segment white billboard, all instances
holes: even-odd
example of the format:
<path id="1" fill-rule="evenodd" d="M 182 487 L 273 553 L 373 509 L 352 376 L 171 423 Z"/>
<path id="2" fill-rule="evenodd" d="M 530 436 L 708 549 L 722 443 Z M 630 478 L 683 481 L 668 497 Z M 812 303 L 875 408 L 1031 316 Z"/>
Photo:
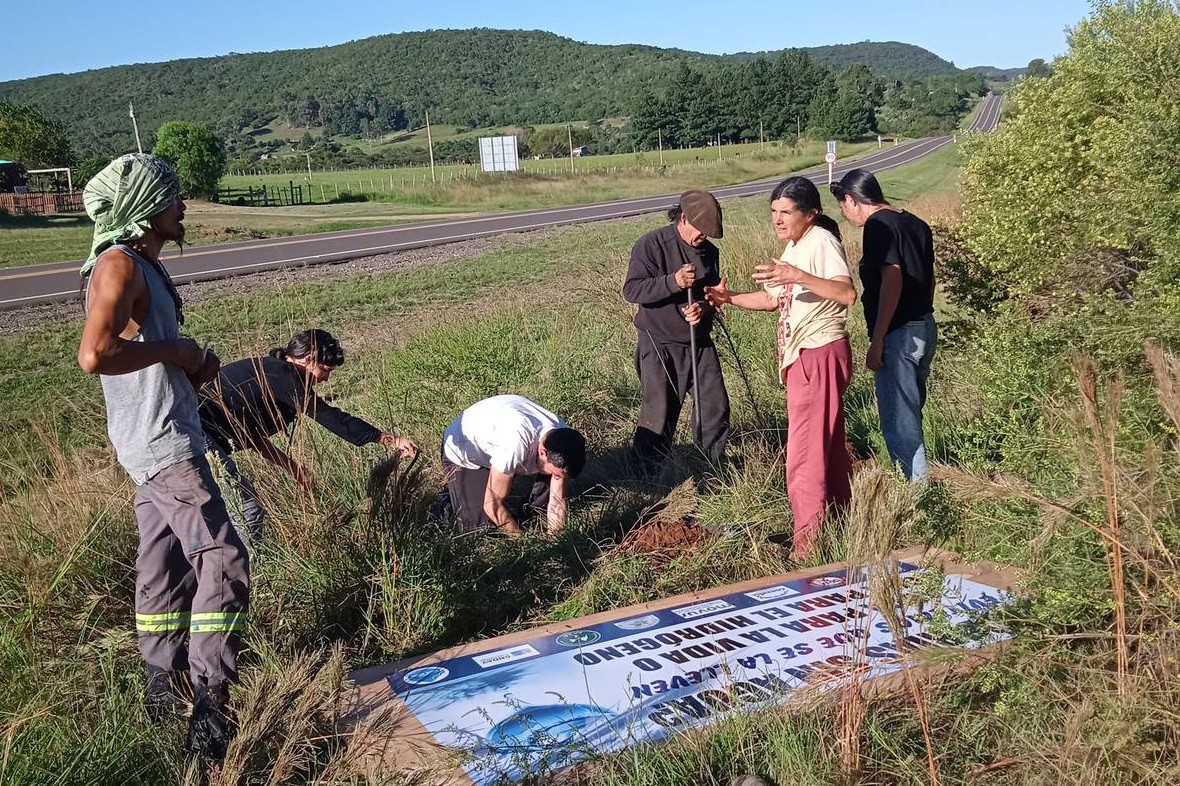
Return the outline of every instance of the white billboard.
<path id="1" fill-rule="evenodd" d="M 519 169 L 517 146 L 517 140 L 515 136 L 479 137 L 479 144 L 481 168 L 482 172 L 515 171 Z"/>

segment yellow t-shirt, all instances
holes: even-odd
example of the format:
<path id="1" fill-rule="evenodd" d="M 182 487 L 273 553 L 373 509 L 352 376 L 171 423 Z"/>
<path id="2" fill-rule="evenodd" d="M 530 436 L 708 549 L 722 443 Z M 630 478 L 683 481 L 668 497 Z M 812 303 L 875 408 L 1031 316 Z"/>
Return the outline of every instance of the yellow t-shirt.
<path id="1" fill-rule="evenodd" d="M 847 326 L 848 308 L 841 304 L 822 298 L 798 284 L 790 285 L 789 298 L 784 296 L 785 287 L 778 285 L 765 287 L 779 301 L 779 326 L 780 372 L 790 366 L 798 357 L 801 350 L 817 348 L 848 336 Z M 798 242 L 790 241 L 779 259 L 824 280 L 850 276 L 842 243 L 832 234 L 819 226 L 813 226 Z"/>

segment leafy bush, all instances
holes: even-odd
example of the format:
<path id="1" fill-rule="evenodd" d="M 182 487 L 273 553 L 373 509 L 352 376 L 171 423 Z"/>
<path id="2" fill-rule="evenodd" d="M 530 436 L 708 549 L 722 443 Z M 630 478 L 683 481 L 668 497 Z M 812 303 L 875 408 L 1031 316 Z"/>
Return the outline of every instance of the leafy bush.
<path id="1" fill-rule="evenodd" d="M 1070 52 L 1056 61 L 1051 77 L 1022 80 L 1011 92 L 1012 113 L 1000 134 L 973 139 L 964 192 L 967 216 L 963 231 L 967 245 L 979 256 L 994 279 L 1017 295 L 1031 294 L 1058 277 L 1062 263 L 1081 249 L 1105 247 L 1123 250 L 1143 259 L 1145 277 L 1158 284 L 1176 279 L 1180 225 L 1180 58 L 1180 18 L 1172 1 L 1154 0 L 1147 2 L 1099 2 L 1093 17 L 1080 23 L 1070 35 Z"/>

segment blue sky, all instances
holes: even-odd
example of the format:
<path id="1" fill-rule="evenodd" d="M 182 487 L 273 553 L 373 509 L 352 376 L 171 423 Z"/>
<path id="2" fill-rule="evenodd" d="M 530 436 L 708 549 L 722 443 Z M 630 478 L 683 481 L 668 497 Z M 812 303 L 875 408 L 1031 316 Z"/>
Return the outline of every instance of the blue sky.
<path id="1" fill-rule="evenodd" d="M 257 0 L 166 2 L 111 0 L 6 0 L 0 13 L 0 81 L 132 63 L 329 45 L 382 34 L 416 30 L 482 27 L 545 30 L 583 42 L 601 44 L 635 43 L 718 54 L 853 42 L 897 40 L 922 46 L 962 67 L 978 65 L 1023 66 L 1036 56 L 1048 60 L 1066 50 L 1066 31 L 1089 13 L 1088 0 L 988 0 L 980 4 L 957 0 L 866 0 L 727 3 L 714 0 L 592 0 L 588 2 L 520 0 L 292 0 L 279 3 Z"/>

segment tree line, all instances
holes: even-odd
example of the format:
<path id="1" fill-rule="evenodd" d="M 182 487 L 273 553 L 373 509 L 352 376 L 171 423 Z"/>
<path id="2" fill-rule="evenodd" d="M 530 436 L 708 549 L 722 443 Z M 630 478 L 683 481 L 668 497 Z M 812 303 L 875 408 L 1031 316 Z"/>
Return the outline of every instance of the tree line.
<path id="1" fill-rule="evenodd" d="M 712 78 L 728 79 L 734 70 L 755 59 L 775 60 L 777 53 L 725 57 L 643 46 L 604 46 L 584 44 L 541 31 L 484 30 L 426 31 L 382 36 L 321 49 L 236 55 L 117 67 L 0 83 L 0 100 L 36 105 L 48 117 L 66 126 L 71 144 L 81 157 L 112 156 L 133 146 L 127 103 L 133 102 L 142 127 L 152 130 L 168 120 L 182 119 L 204 125 L 232 145 L 232 137 L 281 124 L 295 129 L 314 128 L 328 135 L 366 138 L 424 125 L 427 110 L 433 121 L 470 129 L 492 126 L 561 123 L 569 120 L 632 116 L 655 93 L 662 93 L 684 64 Z M 824 57 L 854 56 L 880 78 L 914 80 L 960 73 L 951 64 L 920 48 L 906 45 L 864 43 L 824 49 Z M 816 64 L 839 70 L 822 57 L 808 55 Z"/>
<path id="2" fill-rule="evenodd" d="M 874 134 L 921 136 L 951 131 L 986 83 L 981 73 L 956 71 L 922 78 L 879 77 L 861 62 L 834 72 L 804 49 L 726 59 L 641 47 L 586 47 L 549 34 L 496 31 L 446 31 L 456 35 L 406 34 L 320 50 L 241 56 L 264 72 L 288 61 L 306 64 L 313 55 L 334 58 L 363 44 L 374 51 L 351 64 L 353 78 L 314 88 L 299 78 L 282 87 L 263 110 L 269 78 L 260 78 L 254 91 L 237 81 L 229 57 L 217 87 L 246 102 L 230 120 L 205 121 L 208 111 L 179 115 L 195 128 L 180 131 L 170 118 L 158 127 L 186 140 L 182 147 L 193 148 L 195 139 L 214 138 L 200 154 L 202 172 L 212 171 L 210 162 L 223 161 L 222 168 L 293 172 L 306 168 L 421 166 L 431 159 L 424 144 L 387 144 L 368 151 L 348 140 L 372 140 L 423 125 L 428 106 L 435 122 L 448 122 L 464 132 L 498 119 L 516 125 L 521 155 L 568 156 L 570 142 L 601 154 L 774 139 L 813 138 L 855 140 Z M 73 126 L 32 105 L 4 101 L 0 92 L 0 156 L 5 127 L 28 139 L 40 134 L 40 156 L 22 156 L 37 164 L 77 166 L 81 182 L 115 154 L 133 148 L 128 136 L 120 147 L 82 142 L 92 130 Z M 451 76 L 429 84 L 430 73 L 395 91 L 380 87 L 373 58 L 388 50 L 388 39 L 409 36 L 428 62 L 446 63 Z M 437 141 L 433 153 L 437 163 L 471 163 L 479 160 L 475 134 Z M 575 83 L 544 83 L 536 74 L 548 56 L 559 72 L 571 51 L 600 54 L 578 64 Z M 171 71 L 184 68 L 190 77 L 209 69 L 209 61 L 176 61 L 157 66 L 166 85 Z M 528 123 L 563 122 L 578 116 L 601 119 L 553 128 L 538 128 Z M 640 66 L 617 70 L 616 49 L 628 53 Z M 451 102 L 470 98 L 470 80 L 478 78 L 485 85 L 469 106 Z M 215 193 L 216 181 L 203 174 L 194 193 Z M 146 150 L 160 144 L 150 127 L 143 134 Z M 177 107 L 189 106 L 188 92 L 173 93 Z M 271 133 L 278 123 L 296 137 Z M 74 76 L 95 78 L 118 68 Z M 490 66 L 496 47 L 500 66 Z M 593 89 L 612 84 L 614 93 Z M 152 116 L 137 105 L 137 117 Z"/>

